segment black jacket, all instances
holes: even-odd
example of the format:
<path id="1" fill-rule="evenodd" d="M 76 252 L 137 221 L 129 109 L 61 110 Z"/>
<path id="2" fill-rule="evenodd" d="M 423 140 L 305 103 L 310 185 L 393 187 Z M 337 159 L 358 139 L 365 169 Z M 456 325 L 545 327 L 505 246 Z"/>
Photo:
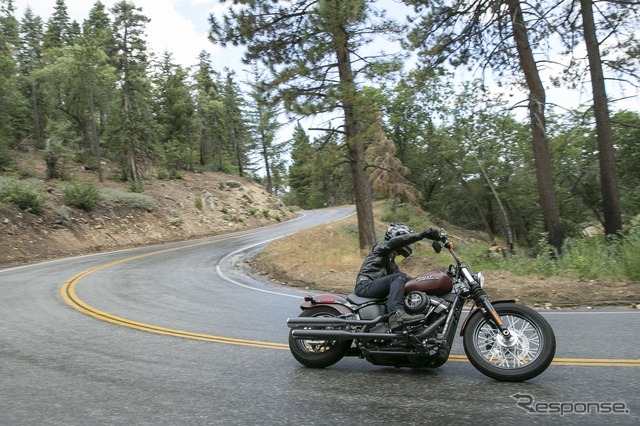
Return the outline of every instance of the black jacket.
<path id="1" fill-rule="evenodd" d="M 422 233 L 414 233 L 410 234 L 406 234 L 395 237 L 388 240 L 384 240 L 376 244 L 364 260 L 357 277 L 356 284 L 363 282 L 368 282 L 384 276 L 399 272 L 400 271 L 394 259 L 394 251 L 423 239 Z"/>

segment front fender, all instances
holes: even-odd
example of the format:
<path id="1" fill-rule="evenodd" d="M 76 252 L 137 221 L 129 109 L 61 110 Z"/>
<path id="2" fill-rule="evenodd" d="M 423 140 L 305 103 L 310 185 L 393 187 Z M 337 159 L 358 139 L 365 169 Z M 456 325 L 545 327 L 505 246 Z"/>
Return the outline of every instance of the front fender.
<path id="1" fill-rule="evenodd" d="M 334 308 L 341 314 L 349 314 L 353 312 L 347 299 L 339 295 L 326 293 L 324 294 L 319 294 L 312 296 L 305 296 L 304 301 L 300 304 L 300 308 L 304 310 L 319 306 L 329 306 Z"/>
<path id="2" fill-rule="evenodd" d="M 477 315 L 481 315 L 483 314 L 479 307 L 476 306 L 474 309 L 472 309 L 465 319 L 461 327 L 460 334 L 460 336 L 463 336 L 463 334 L 466 328 L 468 322 L 473 316 Z M 513 303 L 517 302 L 513 299 L 506 299 L 502 300 L 490 301 L 491 304 L 495 306 L 496 305 L 504 303 Z"/>

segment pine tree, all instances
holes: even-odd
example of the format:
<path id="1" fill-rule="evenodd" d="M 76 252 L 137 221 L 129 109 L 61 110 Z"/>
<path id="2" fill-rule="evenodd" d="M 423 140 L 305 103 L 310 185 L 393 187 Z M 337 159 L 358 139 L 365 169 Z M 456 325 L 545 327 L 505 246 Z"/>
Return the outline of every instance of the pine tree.
<path id="1" fill-rule="evenodd" d="M 199 165 L 204 166 L 209 164 L 210 159 L 218 169 L 222 170 L 222 141 L 226 132 L 224 117 L 224 108 L 220 91 L 222 86 L 219 74 L 212 69 L 210 55 L 203 50 L 199 56 L 194 77 L 195 83 L 194 87 L 197 116 L 197 126 L 199 130 Z"/>
<path id="2" fill-rule="evenodd" d="M 44 40 L 44 49 L 47 50 L 61 48 L 69 44 L 71 37 L 71 23 L 68 14 L 68 10 L 64 0 L 56 0 L 54 11 L 51 16 L 46 25 L 46 30 Z"/>
<path id="3" fill-rule="evenodd" d="M 532 49 L 533 41 L 543 40 L 549 29 L 545 28 L 533 29 L 531 19 L 544 12 L 533 5 L 517 0 L 484 0 L 471 4 L 464 0 L 406 0 L 424 14 L 410 34 L 410 40 L 420 51 L 426 66 L 432 70 L 449 61 L 454 66 L 480 63 L 483 69 L 493 68 L 498 76 L 509 72 L 522 75 L 529 91 L 528 106 L 539 198 L 542 215 L 549 242 L 559 253 L 564 242 L 560 219 L 560 211 L 552 179 L 551 161 L 546 126 L 546 93 Z M 536 19 L 540 26 L 546 23 L 545 19 Z"/>
<path id="4" fill-rule="evenodd" d="M 227 69 L 222 95 L 222 99 L 224 107 L 224 119 L 226 126 L 226 137 L 223 145 L 233 162 L 235 171 L 238 175 L 242 177 L 246 175 L 250 166 L 249 153 L 254 149 L 253 144 L 249 136 L 248 126 L 245 120 L 244 113 L 245 103 L 243 98 L 241 89 L 235 80 L 235 74 L 232 70 Z"/>
<path id="5" fill-rule="evenodd" d="M 19 128 L 21 114 L 24 113 L 24 99 L 18 89 L 17 84 L 17 67 L 16 60 L 19 48 L 19 26 L 14 14 L 14 8 L 11 0 L 2 0 L 0 4 L 0 158 L 0 170 L 5 168 L 11 162 L 9 148 L 18 145 L 22 136 Z"/>
<path id="6" fill-rule="evenodd" d="M 400 65 L 392 55 L 384 58 L 364 54 L 363 48 L 372 42 L 372 34 L 384 36 L 397 36 L 402 29 L 384 17 L 384 11 L 375 11 L 370 0 L 298 0 L 294 1 L 252 0 L 240 0 L 233 4 L 243 6 L 230 8 L 223 20 L 210 19 L 212 26 L 210 38 L 215 42 L 246 45 L 245 62 L 262 62 L 272 75 L 270 83 L 278 88 L 286 109 L 297 114 L 312 115 L 323 113 L 339 114 L 342 124 L 337 128 L 328 129 L 329 133 L 342 134 L 353 180 L 361 250 L 369 249 L 375 242 L 370 183 L 366 172 L 365 141 L 361 134 L 361 122 L 356 110 L 360 94 L 359 79 L 365 72 L 379 76 L 398 69 Z"/>
<path id="7" fill-rule="evenodd" d="M 20 25 L 21 44 L 18 56 L 18 64 L 20 72 L 20 82 L 21 90 L 30 107 L 30 120 L 25 117 L 25 128 L 29 129 L 29 132 L 35 140 L 36 146 L 40 148 L 44 148 L 44 129 L 46 124 L 44 111 L 45 103 L 40 88 L 40 83 L 36 77 L 34 72 L 40 69 L 44 66 L 44 49 L 43 45 L 44 35 L 44 24 L 41 18 L 33 14 L 32 10 L 28 7 L 25 12 Z"/>
<path id="8" fill-rule="evenodd" d="M 144 37 L 145 27 L 150 20 L 141 13 L 142 9 L 125 0 L 115 4 L 111 11 L 114 15 L 113 30 L 116 48 L 115 57 L 120 89 L 109 120 L 109 141 L 111 150 L 121 161 L 123 178 L 135 181 L 143 179 L 147 170 L 147 161 L 151 154 L 155 124 L 151 115 L 150 102 L 151 93 L 150 82 L 147 76 L 148 69 L 147 48 Z"/>
<path id="9" fill-rule="evenodd" d="M 277 120 L 281 112 L 277 102 L 265 83 L 264 82 L 264 74 L 254 67 L 252 71 L 253 80 L 250 84 L 251 86 L 249 110 L 249 118 L 251 123 L 250 130 L 253 138 L 256 142 L 258 153 L 262 159 L 266 180 L 266 188 L 269 193 L 273 193 L 273 168 L 280 160 L 285 144 L 275 145 L 275 139 L 278 129 L 283 125 Z"/>
<path id="10" fill-rule="evenodd" d="M 173 63 L 170 52 L 164 52 L 156 80 L 155 114 L 159 127 L 159 139 L 157 148 L 164 163 L 170 170 L 177 171 L 183 169 L 193 170 L 196 147 L 195 106 L 191 96 L 190 90 L 186 82 L 187 74 L 183 68 Z"/>

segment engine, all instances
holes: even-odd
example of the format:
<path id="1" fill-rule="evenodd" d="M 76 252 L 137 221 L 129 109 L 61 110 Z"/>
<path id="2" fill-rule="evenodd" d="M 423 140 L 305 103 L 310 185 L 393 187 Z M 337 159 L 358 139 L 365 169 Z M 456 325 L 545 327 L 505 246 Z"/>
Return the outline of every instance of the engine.
<path id="1" fill-rule="evenodd" d="M 450 303 L 443 299 L 438 297 L 428 295 L 421 291 L 412 291 L 405 296 L 405 300 L 404 302 L 406 311 L 411 314 L 423 314 L 427 316 L 433 312 L 439 314 L 448 311 Z"/>

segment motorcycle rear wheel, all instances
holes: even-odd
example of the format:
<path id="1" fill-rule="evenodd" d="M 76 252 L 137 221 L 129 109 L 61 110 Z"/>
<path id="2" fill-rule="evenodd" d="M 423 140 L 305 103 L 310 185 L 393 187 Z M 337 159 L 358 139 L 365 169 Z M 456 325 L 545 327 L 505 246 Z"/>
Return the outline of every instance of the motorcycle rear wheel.
<path id="1" fill-rule="evenodd" d="M 293 338 L 290 331 L 289 340 L 289 344 L 290 350 L 295 359 L 303 365 L 312 368 L 324 368 L 332 365 L 342 359 L 351 346 L 353 340 L 342 341 L 307 339 L 299 339 Z M 305 310 L 301 313 L 300 317 L 337 317 L 340 313 L 333 308 L 326 306 L 321 306 Z M 326 327 L 318 327 L 322 329 L 329 329 Z"/>
<path id="2" fill-rule="evenodd" d="M 499 381 L 518 382 L 530 379 L 539 375 L 550 365 L 555 354 L 556 342 L 554 333 L 547 321 L 537 312 L 527 307 L 513 303 L 496 304 L 494 307 L 505 326 L 510 330 L 512 336 L 510 340 L 504 338 L 492 321 L 487 320 L 479 311 L 470 318 L 466 327 L 463 338 L 464 349 L 470 362 L 482 373 Z"/>

